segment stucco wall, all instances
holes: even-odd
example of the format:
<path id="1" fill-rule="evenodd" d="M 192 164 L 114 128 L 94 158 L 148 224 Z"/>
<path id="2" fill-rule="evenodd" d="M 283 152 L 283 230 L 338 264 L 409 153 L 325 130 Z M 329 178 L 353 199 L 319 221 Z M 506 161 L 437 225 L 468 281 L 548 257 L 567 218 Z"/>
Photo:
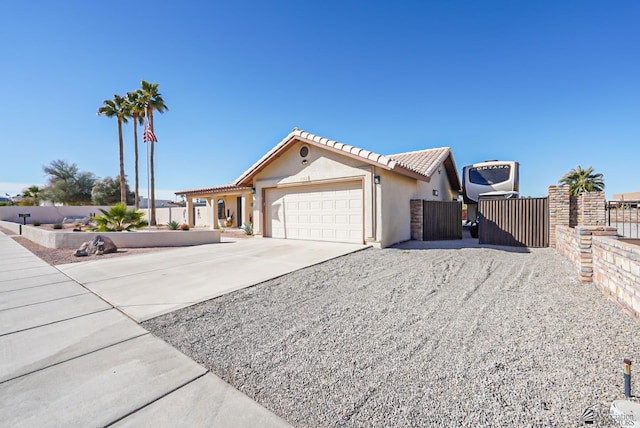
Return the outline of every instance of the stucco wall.
<path id="1" fill-rule="evenodd" d="M 22 235 L 28 239 L 41 245 L 49 248 L 78 249 L 82 243 L 89 241 L 97 235 L 102 235 L 110 238 L 120 248 L 165 247 L 200 245 L 220 242 L 220 232 L 216 230 L 183 231 L 179 230 L 173 231 L 165 230 L 161 231 L 111 232 L 72 232 L 50 231 L 33 226 L 23 226 Z"/>
<path id="2" fill-rule="evenodd" d="M 166 225 L 171 221 L 175 221 L 179 223 L 187 223 L 188 221 L 187 207 L 160 207 L 156 209 L 156 221 L 157 225 Z M 147 220 L 147 210 L 143 208 L 144 215 L 144 219 Z"/>
<path id="3" fill-rule="evenodd" d="M 418 194 L 418 185 L 416 180 L 393 173 L 384 170 L 381 175 L 382 232 L 381 243 L 381 247 L 386 247 L 399 242 L 410 240 L 411 236 L 410 229 L 411 216 L 410 209 L 410 200 L 415 199 L 414 195 Z"/>
<path id="4" fill-rule="evenodd" d="M 66 217 L 87 217 L 92 214 L 101 215 L 99 209 L 109 210 L 110 206 L 0 206 L 0 220 L 18 223 L 22 223 L 22 219 L 18 217 L 18 213 L 30 213 L 31 217 L 27 218 L 27 224 L 31 224 L 35 221 L 48 224 L 60 223 Z"/>
<path id="5" fill-rule="evenodd" d="M 439 175 L 437 171 L 431 178 L 429 182 L 419 181 L 417 183 L 417 192 L 412 199 L 418 199 L 434 201 L 449 201 L 458 199 L 458 192 L 454 193 L 451 189 L 448 177 L 444 169 L 444 166 L 441 166 Z M 433 190 L 437 190 L 438 194 L 437 196 L 433 194 Z"/>

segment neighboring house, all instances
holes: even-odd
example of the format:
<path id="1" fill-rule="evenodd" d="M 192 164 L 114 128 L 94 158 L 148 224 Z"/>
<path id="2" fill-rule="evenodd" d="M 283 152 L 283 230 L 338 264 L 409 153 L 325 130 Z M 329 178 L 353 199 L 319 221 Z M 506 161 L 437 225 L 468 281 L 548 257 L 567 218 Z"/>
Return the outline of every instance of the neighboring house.
<path id="1" fill-rule="evenodd" d="M 176 195 L 186 195 L 188 202 L 194 198 L 205 199 L 218 220 L 211 222 L 223 226 L 229 217 L 229 226 L 237 227 L 251 221 L 254 234 L 266 237 L 360 243 L 369 243 L 380 247 L 384 247 L 410 239 L 410 199 L 446 201 L 456 200 L 460 194 L 461 184 L 451 150 L 446 147 L 385 156 L 311 134 L 295 128 L 291 133 L 252 166 L 233 183 L 209 188 L 179 191 Z M 194 218 L 189 218 L 190 224 L 194 224 Z"/>
<path id="2" fill-rule="evenodd" d="M 627 192 L 629 193 L 625 193 L 615 194 L 614 193 L 612 201 L 640 201 L 640 192 Z"/>

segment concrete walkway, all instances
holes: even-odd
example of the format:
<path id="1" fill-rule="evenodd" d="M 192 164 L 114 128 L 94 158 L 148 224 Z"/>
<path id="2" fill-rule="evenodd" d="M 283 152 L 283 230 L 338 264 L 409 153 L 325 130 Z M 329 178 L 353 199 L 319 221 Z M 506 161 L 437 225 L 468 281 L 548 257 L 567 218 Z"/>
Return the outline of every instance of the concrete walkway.
<path id="1" fill-rule="evenodd" d="M 291 240 L 254 238 L 250 239 L 224 240 L 221 244 L 204 245 L 124 257 L 55 266 L 61 271 L 139 322 L 200 302 L 286 274 L 296 270 L 353 252 L 368 247 L 363 245 Z"/>
<path id="2" fill-rule="evenodd" d="M 153 336 L 119 311 L 55 268 L 50 266 L 0 232 L 0 425 L 13 427 L 52 426 L 255 426 L 274 427 L 289 426 L 286 422 L 251 400 L 163 341 Z"/>

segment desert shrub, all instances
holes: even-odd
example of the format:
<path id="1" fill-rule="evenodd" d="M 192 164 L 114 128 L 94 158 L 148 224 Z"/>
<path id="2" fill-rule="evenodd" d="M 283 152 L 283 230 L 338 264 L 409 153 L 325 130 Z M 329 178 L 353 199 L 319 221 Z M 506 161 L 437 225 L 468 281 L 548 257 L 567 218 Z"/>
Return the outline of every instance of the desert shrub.
<path id="1" fill-rule="evenodd" d="M 245 233 L 247 235 L 253 235 L 253 228 L 251 223 L 243 223 L 243 224 L 241 227 L 241 228 Z"/>
<path id="2" fill-rule="evenodd" d="M 63 229 L 63 224 L 59 223 L 55 223 L 53 226 L 53 229 Z"/>
<path id="3" fill-rule="evenodd" d="M 33 222 L 33 226 L 40 226 L 41 224 L 41 222 L 36 220 L 36 221 Z"/>
<path id="4" fill-rule="evenodd" d="M 111 207 L 108 211 L 102 209 L 98 209 L 102 212 L 102 216 L 95 216 L 94 219 L 96 226 L 92 229 L 103 232 L 116 231 L 129 231 L 133 229 L 139 229 L 145 227 L 148 223 L 143 219 L 144 212 L 133 209 L 128 209 L 126 205 L 122 203 L 118 203 Z"/>
<path id="5" fill-rule="evenodd" d="M 177 230 L 180 226 L 180 224 L 179 223 L 175 221 L 172 221 L 167 224 L 168 229 L 173 230 Z"/>
<path id="6" fill-rule="evenodd" d="M 180 229 L 184 231 L 188 231 L 189 229 L 189 225 L 185 223 L 184 223 L 180 225 Z"/>

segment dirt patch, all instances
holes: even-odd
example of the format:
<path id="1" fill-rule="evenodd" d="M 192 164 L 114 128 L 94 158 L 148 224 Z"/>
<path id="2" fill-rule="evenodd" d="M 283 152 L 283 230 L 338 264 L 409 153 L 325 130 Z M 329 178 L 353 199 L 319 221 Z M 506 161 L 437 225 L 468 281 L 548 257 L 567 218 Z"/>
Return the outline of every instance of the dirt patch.
<path id="1" fill-rule="evenodd" d="M 17 242 L 43 260 L 51 265 L 55 265 L 88 261 L 93 260 L 99 260 L 137 254 L 174 249 L 174 247 L 131 248 L 127 249 L 118 249 L 118 253 L 113 253 L 101 255 L 92 255 L 85 257 L 76 257 L 72 255 L 76 250 L 66 249 L 53 249 L 42 246 L 33 242 L 28 239 L 21 236 L 17 236 L 13 235 L 12 238 Z"/>

